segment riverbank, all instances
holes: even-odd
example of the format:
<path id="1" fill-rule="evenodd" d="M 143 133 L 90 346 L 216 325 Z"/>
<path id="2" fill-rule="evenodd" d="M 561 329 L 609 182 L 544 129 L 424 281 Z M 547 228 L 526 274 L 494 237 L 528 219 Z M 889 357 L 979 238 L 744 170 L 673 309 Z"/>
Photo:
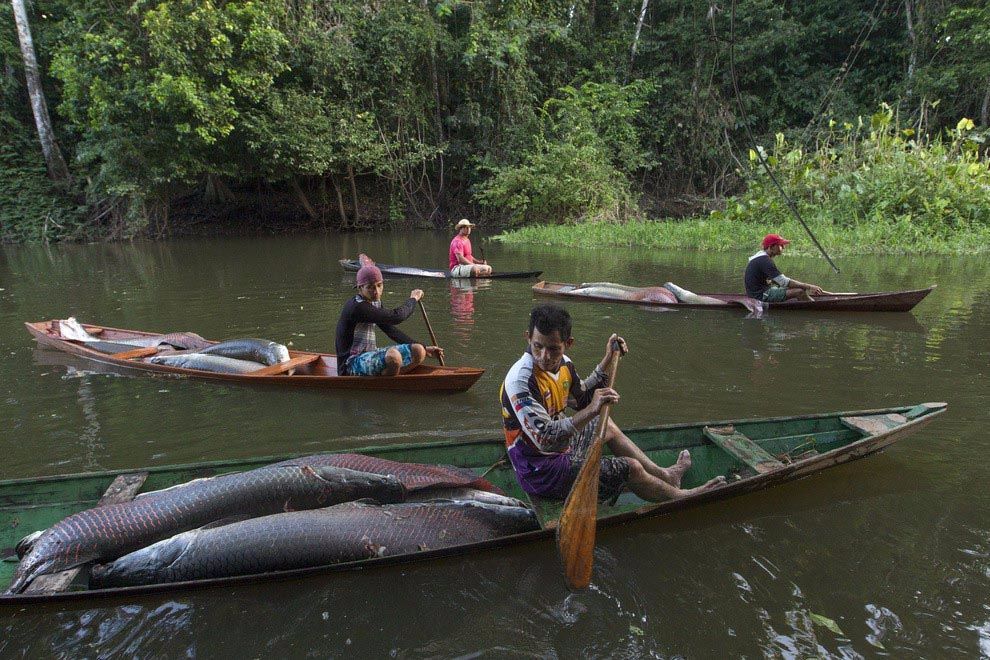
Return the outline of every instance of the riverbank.
<path id="1" fill-rule="evenodd" d="M 818 251 L 806 232 L 796 220 L 774 226 L 727 221 L 723 219 L 694 218 L 683 220 L 664 219 L 631 222 L 623 224 L 603 223 L 531 226 L 503 233 L 492 238 L 507 244 L 539 244 L 566 247 L 641 247 L 659 249 L 683 249 L 707 251 L 722 251 L 754 249 L 768 231 L 779 233 L 793 240 L 788 249 L 791 254 L 819 255 Z M 850 226 L 813 224 L 811 229 L 830 255 L 855 254 L 934 254 L 949 255 L 982 254 L 990 251 L 990 228 L 982 227 L 959 228 L 939 236 L 931 236 L 908 220 Z"/>

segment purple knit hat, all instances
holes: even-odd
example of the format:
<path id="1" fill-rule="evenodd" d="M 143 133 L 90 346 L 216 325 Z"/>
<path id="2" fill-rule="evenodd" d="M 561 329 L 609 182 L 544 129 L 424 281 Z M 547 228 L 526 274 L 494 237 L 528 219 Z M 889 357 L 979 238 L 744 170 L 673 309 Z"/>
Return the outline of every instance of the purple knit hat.
<path id="1" fill-rule="evenodd" d="M 383 280 L 382 273 L 378 267 L 374 265 L 363 265 L 358 271 L 356 277 L 356 282 L 357 286 L 376 283 Z"/>

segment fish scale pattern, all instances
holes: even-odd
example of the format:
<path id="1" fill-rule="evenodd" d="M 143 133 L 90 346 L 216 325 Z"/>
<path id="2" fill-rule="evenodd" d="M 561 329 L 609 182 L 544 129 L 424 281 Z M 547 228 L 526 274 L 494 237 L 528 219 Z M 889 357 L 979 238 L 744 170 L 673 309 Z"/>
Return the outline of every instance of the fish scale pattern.
<path id="1" fill-rule="evenodd" d="M 354 502 L 321 509 L 264 516 L 223 526 L 186 532 L 125 556 L 107 565 L 94 567 L 90 586 L 101 588 L 176 582 L 296 569 L 385 556 L 392 556 L 468 544 L 537 529 L 538 525 L 534 512 L 525 508 L 484 503 L 450 501 L 378 505 Z"/>
<path id="2" fill-rule="evenodd" d="M 318 454 L 288 460 L 274 465 L 292 465 L 329 466 L 345 468 L 375 474 L 394 475 L 409 492 L 435 488 L 452 488 L 469 487 L 501 494 L 501 490 L 469 469 L 448 465 L 437 465 L 399 462 L 367 455 L 348 453 L 338 454 Z"/>
<path id="3" fill-rule="evenodd" d="M 181 532 L 234 516 L 260 516 L 286 511 L 312 509 L 370 497 L 380 502 L 402 502 L 405 498 L 406 490 L 396 478 L 384 475 L 371 474 L 330 466 L 270 466 L 245 472 L 192 481 L 184 485 L 147 494 L 128 502 L 99 506 L 69 516 L 44 532 L 20 563 L 6 593 L 19 593 L 38 575 L 62 571 L 92 561 L 108 561 Z"/>

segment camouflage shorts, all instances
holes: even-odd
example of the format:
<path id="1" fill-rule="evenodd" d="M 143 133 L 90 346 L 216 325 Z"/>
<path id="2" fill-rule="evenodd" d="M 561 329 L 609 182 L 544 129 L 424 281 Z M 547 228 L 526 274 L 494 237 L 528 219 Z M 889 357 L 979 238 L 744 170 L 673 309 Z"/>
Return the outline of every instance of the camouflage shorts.
<path id="1" fill-rule="evenodd" d="M 602 456 L 599 478 L 599 500 L 604 501 L 617 496 L 624 490 L 628 481 L 630 469 L 627 458 L 612 456 Z M 571 464 L 570 468 L 572 484 L 576 479 L 595 434 L 600 418 L 596 418 L 572 438 L 571 445 Z"/>

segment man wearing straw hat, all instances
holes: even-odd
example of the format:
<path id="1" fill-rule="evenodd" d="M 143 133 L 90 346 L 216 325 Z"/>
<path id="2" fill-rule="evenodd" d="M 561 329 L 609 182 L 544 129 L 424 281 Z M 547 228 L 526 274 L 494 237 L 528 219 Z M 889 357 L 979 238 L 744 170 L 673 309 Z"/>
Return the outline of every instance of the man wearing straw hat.
<path id="1" fill-rule="evenodd" d="M 472 228 L 477 226 L 465 218 L 459 221 L 456 226 L 457 232 L 450 243 L 449 252 L 449 265 L 451 277 L 456 278 L 485 277 L 491 275 L 492 267 L 484 260 L 480 260 L 473 257 L 471 243 L 469 237 Z"/>
<path id="2" fill-rule="evenodd" d="M 356 276 L 357 295 L 350 298 L 342 309 L 336 330 L 337 375 L 374 376 L 389 376 L 408 372 L 423 362 L 426 355 L 439 358 L 443 356 L 443 349 L 436 346 L 427 346 L 410 338 L 395 326 L 408 318 L 423 295 L 423 290 L 414 289 L 407 300 L 402 306 L 390 310 L 382 309 L 383 276 L 379 268 L 371 263 L 361 267 Z M 386 348 L 378 348 L 375 335 L 375 325 L 397 344 Z"/>

